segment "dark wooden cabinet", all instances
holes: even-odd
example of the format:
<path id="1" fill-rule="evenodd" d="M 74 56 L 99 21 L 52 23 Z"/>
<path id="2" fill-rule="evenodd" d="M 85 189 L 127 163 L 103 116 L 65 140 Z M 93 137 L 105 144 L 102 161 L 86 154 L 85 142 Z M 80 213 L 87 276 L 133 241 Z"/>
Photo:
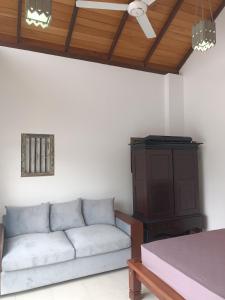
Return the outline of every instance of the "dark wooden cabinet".
<path id="1" fill-rule="evenodd" d="M 134 217 L 138 218 L 144 223 L 145 233 L 145 242 L 169 236 L 174 236 L 196 231 L 201 231 L 202 227 L 202 216 L 200 213 L 198 191 L 198 143 L 170 143 L 164 142 L 150 144 L 146 144 L 143 139 L 131 139 L 131 160 L 133 180 L 133 199 Z"/>

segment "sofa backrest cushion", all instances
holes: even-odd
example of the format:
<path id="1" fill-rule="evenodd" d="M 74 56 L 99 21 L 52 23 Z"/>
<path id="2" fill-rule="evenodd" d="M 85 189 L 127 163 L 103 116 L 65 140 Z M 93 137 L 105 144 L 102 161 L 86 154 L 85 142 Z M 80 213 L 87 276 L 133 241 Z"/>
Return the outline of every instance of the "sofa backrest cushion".
<path id="1" fill-rule="evenodd" d="M 39 205 L 35 206 L 19 207 L 6 207 L 6 214 L 4 222 L 5 222 L 6 237 L 11 237 L 24 234 L 33 233 L 46 233 L 50 231 L 49 224 L 49 203 Z"/>
<path id="2" fill-rule="evenodd" d="M 68 229 L 81 227 L 86 225 L 85 224 L 81 209 L 81 199 L 77 199 L 69 202 L 61 203 L 57 203 L 51 204 L 50 211 L 50 227 L 52 231 L 66 230 Z"/>
<path id="3" fill-rule="evenodd" d="M 100 224 L 104 224 L 115 225 L 114 201 L 114 198 L 109 198 L 111 199 L 94 200 L 82 199 L 82 204 L 84 219 L 86 224 L 89 225 Z"/>

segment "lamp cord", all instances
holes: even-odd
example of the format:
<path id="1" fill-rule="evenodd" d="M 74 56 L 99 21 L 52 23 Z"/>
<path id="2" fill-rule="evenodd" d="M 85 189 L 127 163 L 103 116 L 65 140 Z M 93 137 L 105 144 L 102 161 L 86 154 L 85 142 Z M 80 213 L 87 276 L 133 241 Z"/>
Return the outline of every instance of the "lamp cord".
<path id="1" fill-rule="evenodd" d="M 200 6 L 200 1 L 202 0 L 196 0 L 195 13 L 196 24 L 197 24 L 199 20 L 198 19 L 198 13 Z"/>
<path id="2" fill-rule="evenodd" d="M 211 2 L 212 1 L 208 0 L 208 4 L 210 12 L 211 19 L 212 23 L 214 21 L 212 11 L 212 7 Z"/>
<path id="3" fill-rule="evenodd" d="M 202 20 L 204 20 L 204 0 L 201 0 L 201 4 L 202 14 Z"/>
<path id="4" fill-rule="evenodd" d="M 196 3 L 195 11 L 196 23 L 198 22 L 198 11 L 201 10 L 201 19 L 204 20 L 205 16 L 204 0 L 197 0 Z M 212 7 L 211 0 L 206 1 L 208 2 L 208 6 L 210 13 L 211 21 L 213 22 L 214 20 L 212 11 Z"/>

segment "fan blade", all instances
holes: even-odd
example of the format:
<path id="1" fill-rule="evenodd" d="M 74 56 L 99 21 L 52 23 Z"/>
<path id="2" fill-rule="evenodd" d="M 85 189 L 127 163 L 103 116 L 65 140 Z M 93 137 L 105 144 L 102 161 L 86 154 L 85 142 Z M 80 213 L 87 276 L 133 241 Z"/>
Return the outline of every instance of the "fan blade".
<path id="1" fill-rule="evenodd" d="M 76 2 L 76 6 L 82 8 L 99 9 L 109 10 L 113 10 L 126 11 L 128 7 L 128 5 L 126 4 L 113 3 L 101 2 L 92 1 L 82 0 L 77 0 Z"/>
<path id="2" fill-rule="evenodd" d="M 147 38 L 152 38 L 156 37 L 155 31 L 154 30 L 146 14 L 143 15 L 139 17 L 136 17 L 137 20 L 142 29 L 145 34 Z"/>
<path id="3" fill-rule="evenodd" d="M 149 6 L 157 0 L 142 0 L 143 2 Z"/>

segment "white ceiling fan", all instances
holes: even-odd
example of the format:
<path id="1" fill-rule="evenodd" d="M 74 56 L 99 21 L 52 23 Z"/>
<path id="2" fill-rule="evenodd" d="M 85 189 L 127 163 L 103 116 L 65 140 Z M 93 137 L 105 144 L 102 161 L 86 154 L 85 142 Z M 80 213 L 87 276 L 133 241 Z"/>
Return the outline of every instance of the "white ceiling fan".
<path id="1" fill-rule="evenodd" d="M 147 7 L 151 5 L 152 3 L 156 1 L 157 0 L 135 0 L 129 4 L 112 3 L 104 2 L 100 2 L 84 0 L 77 0 L 76 2 L 76 6 L 82 8 L 98 9 L 111 10 L 128 11 L 129 15 L 136 17 L 137 20 L 147 38 L 152 38 L 156 37 L 155 31 L 154 30 L 146 14 L 147 10 Z"/>

